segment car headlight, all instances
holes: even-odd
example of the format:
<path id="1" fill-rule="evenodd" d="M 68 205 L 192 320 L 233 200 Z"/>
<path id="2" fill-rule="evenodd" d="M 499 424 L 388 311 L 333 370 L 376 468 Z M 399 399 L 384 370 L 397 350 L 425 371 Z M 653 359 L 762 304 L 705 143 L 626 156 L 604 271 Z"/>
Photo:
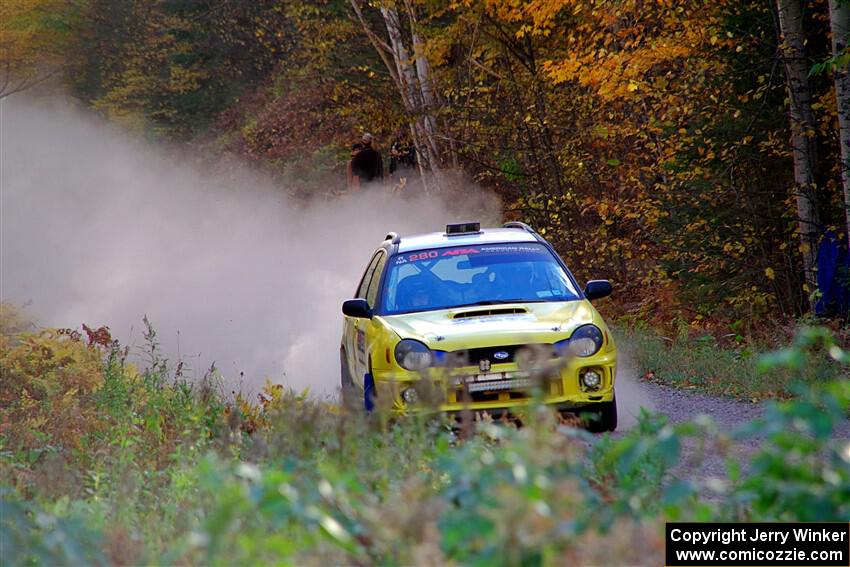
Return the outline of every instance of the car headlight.
<path id="1" fill-rule="evenodd" d="M 593 324 L 588 324 L 580 327 L 573 333 L 569 340 L 569 350 L 573 355 L 581 357 L 588 357 L 594 355 L 601 349 L 603 342 L 603 336 L 601 330 Z"/>
<path id="2" fill-rule="evenodd" d="M 398 364 L 403 368 L 409 370 L 422 370 L 431 366 L 433 358 L 432 352 L 426 345 L 418 341 L 410 339 L 404 339 L 397 344 L 394 351 L 395 358 Z"/>
<path id="3" fill-rule="evenodd" d="M 576 329 L 570 338 L 555 343 L 554 347 L 556 355 L 562 357 L 570 356 L 587 357 L 594 355 L 601 349 L 604 341 L 602 333 L 599 328 L 592 324 L 586 324 Z"/>

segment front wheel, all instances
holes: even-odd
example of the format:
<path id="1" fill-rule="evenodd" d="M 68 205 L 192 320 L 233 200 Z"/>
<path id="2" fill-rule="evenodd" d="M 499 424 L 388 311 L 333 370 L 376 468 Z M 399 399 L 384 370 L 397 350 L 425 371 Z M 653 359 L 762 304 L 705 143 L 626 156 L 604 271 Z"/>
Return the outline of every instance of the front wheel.
<path id="1" fill-rule="evenodd" d="M 609 402 L 603 402 L 596 404 L 599 409 L 596 411 L 588 425 L 588 430 L 595 433 L 606 432 L 611 432 L 616 430 L 618 422 L 617 406 L 616 401 L 616 396 Z"/>

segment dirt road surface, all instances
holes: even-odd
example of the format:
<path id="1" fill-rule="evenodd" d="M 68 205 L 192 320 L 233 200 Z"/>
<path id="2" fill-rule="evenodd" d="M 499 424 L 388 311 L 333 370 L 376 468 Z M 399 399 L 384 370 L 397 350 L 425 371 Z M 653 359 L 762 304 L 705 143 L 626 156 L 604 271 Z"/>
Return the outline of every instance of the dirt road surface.
<path id="1" fill-rule="evenodd" d="M 618 366 L 617 391 L 619 422 L 618 435 L 634 427 L 642 408 L 665 415 L 671 424 L 691 421 L 702 415 L 707 415 L 715 422 L 719 431 L 729 434 L 745 423 L 761 416 L 764 411 L 764 403 L 756 403 L 700 393 L 641 381 L 633 365 L 627 359 Z M 687 440 L 683 446 L 681 465 L 675 472 L 697 481 L 702 485 L 709 485 L 712 479 L 723 479 L 726 475 L 725 459 L 731 457 L 742 463 L 749 462 L 749 456 L 761 446 L 764 441 L 763 437 L 753 436 L 737 440 L 727 456 L 701 448 L 699 440 Z M 846 420 L 835 430 L 835 438 L 850 441 L 850 420 Z"/>

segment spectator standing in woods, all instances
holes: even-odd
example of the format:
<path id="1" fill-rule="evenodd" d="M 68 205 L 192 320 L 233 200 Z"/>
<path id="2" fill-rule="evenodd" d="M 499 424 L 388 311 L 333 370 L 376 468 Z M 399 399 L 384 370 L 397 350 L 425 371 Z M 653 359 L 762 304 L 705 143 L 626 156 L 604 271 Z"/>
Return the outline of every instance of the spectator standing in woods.
<path id="1" fill-rule="evenodd" d="M 383 166 L 381 154 L 372 147 L 373 136 L 370 133 L 364 133 L 361 142 L 363 147 L 352 157 L 351 166 L 352 179 L 355 186 L 359 187 L 369 183 L 382 181 L 383 177 Z"/>
<path id="2" fill-rule="evenodd" d="M 347 185 L 350 190 L 359 188 L 359 178 L 355 178 L 353 171 L 353 161 L 356 155 L 362 150 L 363 146 L 361 143 L 355 143 L 351 149 L 350 159 L 347 165 Z"/>
<path id="3" fill-rule="evenodd" d="M 396 132 L 395 138 L 391 146 L 389 162 L 389 174 L 396 178 L 396 172 L 399 179 L 407 177 L 415 166 L 415 150 L 406 135 L 403 128 L 399 128 Z"/>

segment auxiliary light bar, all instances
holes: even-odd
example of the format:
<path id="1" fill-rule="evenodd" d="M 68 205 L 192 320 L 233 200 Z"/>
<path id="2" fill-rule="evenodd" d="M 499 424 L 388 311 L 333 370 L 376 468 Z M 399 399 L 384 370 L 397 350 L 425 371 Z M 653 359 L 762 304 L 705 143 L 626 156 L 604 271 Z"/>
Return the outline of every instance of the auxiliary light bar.
<path id="1" fill-rule="evenodd" d="M 472 393 L 486 391 L 496 391 L 518 389 L 526 389 L 535 386 L 535 381 L 529 378 L 517 378 L 499 381 L 483 382 L 478 382 L 468 383 L 468 392 Z"/>

